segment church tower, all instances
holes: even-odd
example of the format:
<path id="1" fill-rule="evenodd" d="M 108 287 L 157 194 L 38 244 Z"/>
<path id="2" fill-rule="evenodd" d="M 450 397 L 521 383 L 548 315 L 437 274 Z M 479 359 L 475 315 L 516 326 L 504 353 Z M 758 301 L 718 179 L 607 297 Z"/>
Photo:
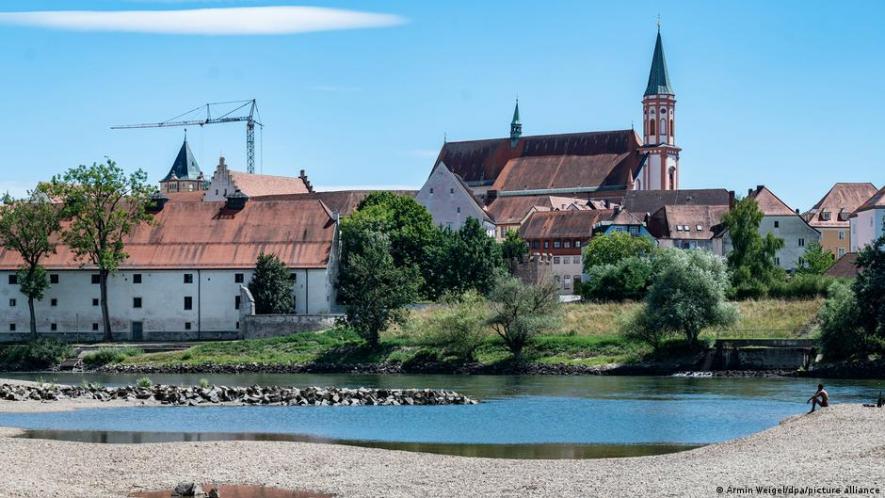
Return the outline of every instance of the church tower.
<path id="1" fill-rule="evenodd" d="M 643 107 L 643 149 L 648 155 L 648 161 L 639 180 L 641 188 L 648 190 L 676 190 L 679 186 L 679 169 L 678 164 L 680 148 L 676 146 L 675 133 L 676 119 L 675 115 L 676 97 L 671 85 L 665 58 L 659 25 L 648 82 L 642 101 Z"/>
<path id="2" fill-rule="evenodd" d="M 522 125 L 520 120 L 519 111 L 518 98 L 516 102 L 510 129 L 511 147 L 515 147 L 519 140 L 522 134 Z"/>

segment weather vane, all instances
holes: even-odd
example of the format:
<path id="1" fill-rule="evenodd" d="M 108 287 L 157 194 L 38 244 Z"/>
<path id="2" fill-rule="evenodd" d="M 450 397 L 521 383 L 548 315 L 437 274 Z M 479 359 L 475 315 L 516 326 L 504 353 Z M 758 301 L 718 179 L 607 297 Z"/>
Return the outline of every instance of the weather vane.
<path id="1" fill-rule="evenodd" d="M 657 25 L 658 31 L 660 31 L 661 25 L 661 17 L 660 13 L 658 13 L 657 18 Z"/>

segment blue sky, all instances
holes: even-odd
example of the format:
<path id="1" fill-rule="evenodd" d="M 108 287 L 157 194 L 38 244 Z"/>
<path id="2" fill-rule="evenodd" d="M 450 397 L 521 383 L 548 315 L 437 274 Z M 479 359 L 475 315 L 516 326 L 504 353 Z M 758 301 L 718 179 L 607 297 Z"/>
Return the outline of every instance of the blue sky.
<path id="1" fill-rule="evenodd" d="M 670 73 L 678 97 L 677 140 L 682 149 L 680 178 L 683 188 L 725 187 L 741 193 L 758 184 L 766 184 L 792 206 L 807 210 L 835 181 L 870 181 L 881 187 L 885 180 L 885 162 L 879 152 L 885 100 L 883 65 L 885 2 L 651 1 L 619 2 L 571 1 L 401 1 L 323 2 L 128 0 L 3 0 L 0 12 L 75 10 L 163 10 L 304 5 L 384 15 L 375 17 L 356 14 L 358 28 L 271 35 L 241 34 L 231 36 L 151 33 L 151 21 L 134 33 L 32 26 L 0 18 L 0 57 L 3 118 L 0 122 L 0 146 L 5 164 L 0 189 L 18 191 L 67 168 L 111 157 L 127 169 L 144 168 L 155 181 L 166 173 L 181 143 L 182 129 L 110 130 L 112 124 L 161 121 L 206 102 L 257 98 L 265 127 L 261 141 L 263 173 L 296 175 L 303 167 L 316 186 L 418 186 L 424 181 L 443 140 L 477 139 L 507 135 L 514 97 L 518 94 L 525 134 L 623 129 L 638 121 L 655 37 L 655 18 L 659 12 Z M 211 173 L 221 152 L 235 169 L 245 169 L 244 125 L 231 123 L 187 131 L 203 171 Z"/>

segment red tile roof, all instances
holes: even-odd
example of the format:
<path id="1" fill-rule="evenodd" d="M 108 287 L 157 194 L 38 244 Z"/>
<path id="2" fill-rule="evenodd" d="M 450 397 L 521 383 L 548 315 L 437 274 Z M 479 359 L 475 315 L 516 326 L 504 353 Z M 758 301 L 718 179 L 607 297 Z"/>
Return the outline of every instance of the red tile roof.
<path id="1" fill-rule="evenodd" d="M 565 211 L 540 211 L 532 213 L 519 230 L 520 236 L 525 239 L 590 238 L 594 227 L 601 221 L 610 219 L 614 214 L 614 210 L 589 210 L 583 211 L 573 210 Z"/>
<path id="2" fill-rule="evenodd" d="M 855 278 L 860 270 L 856 265 L 857 257 L 857 253 L 846 253 L 833 264 L 825 273 L 825 275 L 838 278 Z"/>
<path id="3" fill-rule="evenodd" d="M 568 209 L 573 204 L 586 205 L 588 201 L 579 198 L 543 195 L 534 196 L 509 196 L 497 197 L 486 207 L 486 211 L 492 218 L 496 224 L 516 224 L 521 223 L 533 208 L 541 208 L 545 210 L 561 210 Z"/>
<path id="4" fill-rule="evenodd" d="M 251 197 L 256 197 L 277 195 L 284 194 L 295 194 L 308 193 L 309 189 L 302 178 L 298 177 L 277 176 L 257 174 L 251 174 L 244 172 L 229 170 L 230 175 L 233 182 L 240 191 Z"/>
<path id="5" fill-rule="evenodd" d="M 491 188 L 503 192 L 555 189 L 579 191 L 584 189 L 621 188 L 626 187 L 628 174 L 633 174 L 638 168 L 642 156 L 637 152 L 618 154 L 602 154 L 582 156 L 568 155 L 525 157 L 514 158 L 507 162 Z"/>
<path id="6" fill-rule="evenodd" d="M 732 193 L 725 189 L 683 189 L 679 190 L 632 190 L 626 191 L 623 201 L 623 208 L 639 216 L 654 213 L 666 205 L 730 205 L 733 199 Z"/>
<path id="7" fill-rule="evenodd" d="M 750 192 L 749 196 L 754 198 L 763 214 L 767 216 L 785 216 L 796 215 L 796 212 L 792 209 L 765 186 L 760 184 L 755 190 Z"/>
<path id="8" fill-rule="evenodd" d="M 845 228 L 849 226 L 849 216 L 867 200 L 876 193 L 876 187 L 870 183 L 847 183 L 841 182 L 835 184 L 827 193 L 805 216 L 811 226 L 818 228 L 834 227 Z"/>
<path id="9" fill-rule="evenodd" d="M 860 212 L 872 209 L 880 209 L 885 208 L 885 187 L 884 187 L 874 194 L 859 207 L 857 208 L 855 212 Z"/>
<path id="10" fill-rule="evenodd" d="M 340 214 L 341 217 L 350 215 L 368 195 L 378 190 L 344 190 L 342 191 L 323 191 L 306 194 L 290 194 L 266 196 L 261 198 L 261 200 L 295 200 L 314 199 L 322 201 L 329 209 L 331 212 Z M 390 190 L 393 194 L 415 197 L 418 191 L 410 190 Z"/>
<path id="11" fill-rule="evenodd" d="M 334 221 L 320 200 L 249 200 L 241 211 L 224 210 L 224 202 L 207 202 L 175 199 L 175 194 L 162 210 L 155 215 L 155 224 L 139 226 L 126 241 L 126 251 L 129 256 L 122 264 L 122 268 L 141 269 L 220 269 L 253 268 L 259 252 L 274 253 L 290 268 L 322 268 L 326 266 L 331 252 L 335 228 Z M 49 256 L 42 264 L 49 269 L 78 269 L 82 264 L 65 245 L 59 245 L 56 254 Z M 7 270 L 17 268 L 21 264 L 17 253 L 0 248 L 0 269 Z"/>
<path id="12" fill-rule="evenodd" d="M 657 238 L 682 239 L 711 239 L 715 235 L 723 217 L 731 209 L 726 205 L 678 205 L 674 206 L 665 206 L 650 216 L 648 223 L 648 230 Z"/>
<path id="13" fill-rule="evenodd" d="M 577 133 L 521 137 L 514 146 L 509 138 L 454 142 L 448 142 L 443 145 L 437 160 L 445 163 L 448 168 L 470 185 L 492 185 L 504 169 L 508 162 L 516 158 L 522 158 L 552 156 L 594 156 L 598 155 L 619 156 L 627 153 L 628 159 L 612 180 L 623 186 L 626 176 L 626 169 L 630 167 L 637 168 L 645 154 L 640 151 L 641 143 L 639 138 L 633 130 Z M 584 163 L 592 168 L 609 167 L 603 174 L 592 171 L 591 178 L 606 178 L 611 172 L 611 160 L 598 163 Z M 579 183 L 590 185 L 597 181 L 580 179 Z"/>

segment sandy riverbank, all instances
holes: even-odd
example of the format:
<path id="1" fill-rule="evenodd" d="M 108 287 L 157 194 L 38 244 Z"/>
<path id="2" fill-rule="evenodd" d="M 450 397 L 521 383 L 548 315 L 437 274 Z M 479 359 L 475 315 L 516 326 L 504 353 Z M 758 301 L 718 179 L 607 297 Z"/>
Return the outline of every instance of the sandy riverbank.
<path id="1" fill-rule="evenodd" d="M 107 445 L 12 438 L 19 430 L 0 428 L 0 496 L 47 497 L 51 496 L 84 497 L 125 496 L 134 489 L 170 487 L 182 480 L 253 483 L 330 492 L 348 497 L 395 496 L 732 496 L 739 493 L 717 494 L 717 487 L 796 486 L 843 488 L 848 486 L 877 487 L 885 495 L 885 410 L 852 405 L 837 405 L 811 415 L 795 417 L 771 429 L 749 437 L 678 454 L 636 458 L 567 461 L 479 459 L 310 443 L 246 442 L 170 443 L 139 445 Z M 111 405 L 107 403 L 29 402 L 0 402 L 0 411 L 35 411 Z"/>

